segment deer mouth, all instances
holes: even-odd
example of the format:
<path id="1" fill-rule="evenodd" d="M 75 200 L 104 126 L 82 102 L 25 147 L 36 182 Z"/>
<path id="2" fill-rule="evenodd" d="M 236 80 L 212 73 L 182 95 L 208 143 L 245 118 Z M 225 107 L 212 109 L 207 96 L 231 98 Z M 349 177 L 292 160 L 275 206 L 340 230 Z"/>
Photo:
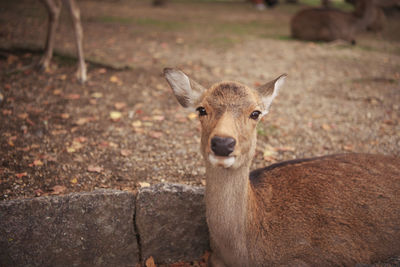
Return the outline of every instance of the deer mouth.
<path id="1" fill-rule="evenodd" d="M 234 164 L 236 159 L 235 156 L 217 156 L 213 154 L 210 153 L 209 155 L 209 159 L 210 163 L 214 166 L 220 166 L 225 168 L 229 168 Z"/>

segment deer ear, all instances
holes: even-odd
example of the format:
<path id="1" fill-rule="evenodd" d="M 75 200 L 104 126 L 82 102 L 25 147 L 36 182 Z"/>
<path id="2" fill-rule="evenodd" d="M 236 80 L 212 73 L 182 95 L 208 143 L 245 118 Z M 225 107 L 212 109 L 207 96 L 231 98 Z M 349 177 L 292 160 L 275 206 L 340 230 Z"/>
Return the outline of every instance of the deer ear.
<path id="1" fill-rule="evenodd" d="M 256 89 L 262 101 L 262 115 L 266 115 L 268 112 L 272 102 L 277 95 L 287 76 L 287 74 L 283 74 L 281 75 L 275 79 L 263 85 Z"/>
<path id="2" fill-rule="evenodd" d="M 164 68 L 164 75 L 166 79 L 173 91 L 179 103 L 185 108 L 189 107 L 193 107 L 200 102 L 204 91 L 205 91 L 204 87 L 192 80 L 185 74 L 181 71 L 176 69 L 170 68 Z"/>

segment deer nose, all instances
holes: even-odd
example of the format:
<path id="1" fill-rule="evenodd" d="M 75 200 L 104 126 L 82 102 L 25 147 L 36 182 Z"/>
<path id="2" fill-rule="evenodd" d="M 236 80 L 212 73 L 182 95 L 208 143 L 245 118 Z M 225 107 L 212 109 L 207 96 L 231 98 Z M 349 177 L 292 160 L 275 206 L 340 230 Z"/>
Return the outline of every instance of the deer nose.
<path id="1" fill-rule="evenodd" d="M 211 140 L 211 149 L 217 157 L 218 156 L 227 156 L 234 151 L 236 140 L 230 137 L 224 137 L 214 136 Z"/>

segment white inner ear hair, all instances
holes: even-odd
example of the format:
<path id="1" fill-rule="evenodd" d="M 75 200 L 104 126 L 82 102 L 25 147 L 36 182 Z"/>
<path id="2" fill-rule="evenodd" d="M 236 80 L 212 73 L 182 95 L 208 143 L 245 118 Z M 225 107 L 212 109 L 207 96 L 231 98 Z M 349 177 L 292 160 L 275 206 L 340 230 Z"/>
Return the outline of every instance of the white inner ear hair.
<path id="1" fill-rule="evenodd" d="M 274 99 L 278 94 L 279 90 L 282 86 L 285 80 L 286 76 L 287 75 L 283 76 L 282 76 L 275 82 L 274 87 L 273 93 L 271 95 L 264 97 L 262 97 L 262 100 L 264 105 L 264 109 L 262 112 L 262 116 L 268 114 L 270 106 L 271 106 L 272 102 Z"/>

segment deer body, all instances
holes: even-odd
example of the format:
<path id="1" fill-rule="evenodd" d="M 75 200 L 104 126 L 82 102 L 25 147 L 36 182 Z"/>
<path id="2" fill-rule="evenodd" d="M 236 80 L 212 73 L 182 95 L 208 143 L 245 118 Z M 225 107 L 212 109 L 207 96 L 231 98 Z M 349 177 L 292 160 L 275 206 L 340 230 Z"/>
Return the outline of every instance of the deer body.
<path id="1" fill-rule="evenodd" d="M 375 4 L 375 0 L 358 0 L 356 3 L 355 12 L 351 13 L 329 8 L 313 8 L 303 10 L 294 15 L 291 21 L 291 33 L 292 37 L 302 40 L 317 41 L 327 41 L 342 40 L 354 43 L 355 41 L 355 35 L 370 28 L 378 30 L 382 28 L 384 17 L 382 10 Z"/>
<path id="2" fill-rule="evenodd" d="M 205 160 L 207 181 L 205 201 L 212 253 L 210 259 L 210 266 L 351 266 L 357 263 L 370 263 L 387 259 L 392 256 L 400 255 L 400 159 L 388 156 L 361 154 L 346 154 L 278 163 L 249 173 L 251 161 L 255 153 L 256 141 L 256 126 L 261 116 L 267 114 L 272 101 L 283 83 L 285 74 L 259 88 L 251 89 L 241 84 L 233 82 L 219 83 L 206 90 L 179 70 L 165 69 L 165 75 L 180 104 L 185 107 L 197 107 L 202 128 L 201 139 L 201 151 Z"/>

